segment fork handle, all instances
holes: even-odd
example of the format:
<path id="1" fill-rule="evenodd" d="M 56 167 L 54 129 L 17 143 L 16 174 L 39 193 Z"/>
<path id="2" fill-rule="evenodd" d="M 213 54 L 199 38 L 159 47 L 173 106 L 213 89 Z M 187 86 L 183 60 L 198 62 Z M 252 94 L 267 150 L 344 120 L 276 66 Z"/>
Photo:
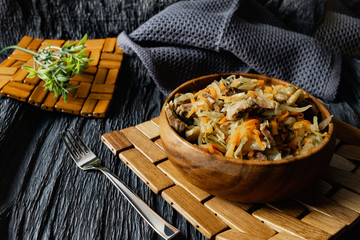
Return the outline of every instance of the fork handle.
<path id="1" fill-rule="evenodd" d="M 155 231 L 165 239 L 169 240 L 176 236 L 180 231 L 176 228 L 168 223 L 155 212 L 144 202 L 136 195 L 120 180 L 111 172 L 106 167 L 100 167 L 99 170 L 107 176 L 107 177 L 118 189 L 136 210 L 146 221 Z"/>

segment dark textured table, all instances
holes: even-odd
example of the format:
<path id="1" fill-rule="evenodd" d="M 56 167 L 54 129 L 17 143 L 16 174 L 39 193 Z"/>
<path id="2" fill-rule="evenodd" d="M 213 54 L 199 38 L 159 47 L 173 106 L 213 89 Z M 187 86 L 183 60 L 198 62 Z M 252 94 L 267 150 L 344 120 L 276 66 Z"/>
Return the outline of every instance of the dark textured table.
<path id="1" fill-rule="evenodd" d="M 198 231 L 158 195 L 154 194 L 144 183 L 115 156 L 107 148 L 100 140 L 101 134 L 135 125 L 159 115 L 165 97 L 157 88 L 138 59 L 126 56 L 120 72 L 115 95 L 107 117 L 103 119 L 91 119 L 55 112 L 47 112 L 16 100 L 0 97 L 0 174 L 0 239 L 161 239 L 137 213 L 112 184 L 102 174 L 95 172 L 84 172 L 77 168 L 67 152 L 59 134 L 65 128 L 74 127 L 106 165 L 154 210 L 166 220 L 181 230 L 184 237 L 188 239 L 205 239 Z M 86 33 L 92 38 L 116 37 L 123 30 L 130 32 L 153 15 L 177 0 L 99 1 L 56 1 L 34 0 L 30 1 L 10 0 L 0 0 L 0 47 L 15 44 L 25 35 L 39 38 L 58 39 L 71 39 L 80 38 Z M 355 230 L 345 237 L 359 236 L 359 231 Z M 5 59 L 5 53 L 0 59 Z"/>

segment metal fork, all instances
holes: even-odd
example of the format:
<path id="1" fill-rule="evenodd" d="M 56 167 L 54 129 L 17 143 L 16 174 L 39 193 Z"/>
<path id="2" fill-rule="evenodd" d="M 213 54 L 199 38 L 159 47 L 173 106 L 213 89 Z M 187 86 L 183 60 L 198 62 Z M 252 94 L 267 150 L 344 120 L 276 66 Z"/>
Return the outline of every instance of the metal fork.
<path id="1" fill-rule="evenodd" d="M 62 138 L 71 156 L 79 167 L 83 170 L 98 170 L 102 172 L 118 189 L 136 210 L 157 233 L 167 240 L 171 239 L 177 235 L 180 231 L 178 229 L 171 225 L 163 219 L 130 190 L 127 186 L 105 167 L 101 166 L 101 161 L 90 149 L 84 142 L 78 134 L 74 129 L 69 129 L 71 130 L 66 130 L 61 133 Z"/>

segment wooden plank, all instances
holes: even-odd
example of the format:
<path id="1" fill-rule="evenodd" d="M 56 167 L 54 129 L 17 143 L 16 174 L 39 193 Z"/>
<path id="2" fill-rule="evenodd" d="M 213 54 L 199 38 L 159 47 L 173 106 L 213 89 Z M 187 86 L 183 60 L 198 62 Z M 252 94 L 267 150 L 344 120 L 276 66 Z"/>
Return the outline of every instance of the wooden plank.
<path id="1" fill-rule="evenodd" d="M 336 153 L 346 158 L 354 160 L 360 162 L 360 146 L 354 145 L 345 144 L 341 144 L 337 147 L 336 152 Z"/>
<path id="2" fill-rule="evenodd" d="M 111 93 L 111 94 L 113 93 L 115 89 L 115 85 L 103 84 L 95 84 L 97 83 L 93 84 L 91 88 L 91 92 L 100 93 Z"/>
<path id="3" fill-rule="evenodd" d="M 36 85 L 40 82 L 40 78 L 37 76 L 33 77 L 35 78 L 28 78 L 26 77 L 23 82 L 27 84 Z"/>
<path id="4" fill-rule="evenodd" d="M 164 146 L 162 141 L 161 138 L 158 139 L 153 142 L 164 151 Z"/>
<path id="5" fill-rule="evenodd" d="M 357 128 L 336 118 L 333 118 L 334 127 L 336 128 L 336 137 L 347 143 L 356 145 L 360 145 L 360 130 Z"/>
<path id="6" fill-rule="evenodd" d="M 227 230 L 216 235 L 215 240 L 240 240 L 238 239 L 245 240 L 265 240 L 265 238 L 263 238 L 252 235 L 238 231 L 234 229 L 229 229 L 231 230 Z"/>
<path id="7" fill-rule="evenodd" d="M 354 175 L 355 174 L 359 176 L 360 176 L 360 167 L 359 167 L 354 171 Z"/>
<path id="8" fill-rule="evenodd" d="M 39 106 L 40 107 L 42 103 L 45 99 L 49 91 L 44 89 L 43 85 L 44 85 L 45 82 L 43 82 L 36 87 L 30 96 L 28 102 L 29 103 L 35 106 Z"/>
<path id="9" fill-rule="evenodd" d="M 91 87 L 91 83 L 85 82 L 80 82 L 78 89 L 76 90 L 75 97 L 78 98 L 86 98 L 88 95 Z"/>
<path id="10" fill-rule="evenodd" d="M 35 38 L 34 39 L 33 38 L 31 42 L 27 47 L 27 49 L 32 50 L 34 51 L 38 49 L 43 41 L 43 39 Z"/>
<path id="11" fill-rule="evenodd" d="M 83 98 L 79 98 L 68 96 L 67 98 L 67 102 L 64 102 L 64 98 L 61 96 L 59 100 L 55 105 L 55 108 L 57 111 L 70 113 L 79 115 L 85 101 L 85 99 Z"/>
<path id="12" fill-rule="evenodd" d="M 17 60 L 11 59 L 7 59 L 9 58 L 5 59 L 2 63 L 1 61 L 0 67 L 9 67 Z"/>
<path id="13" fill-rule="evenodd" d="M 89 67 L 82 72 L 84 73 L 94 75 L 97 71 L 97 67 Z"/>
<path id="14" fill-rule="evenodd" d="M 72 78 L 70 79 L 73 81 L 85 82 L 92 83 L 94 80 L 94 76 L 90 74 L 78 74 L 76 75 Z"/>
<path id="15" fill-rule="evenodd" d="M 274 229 L 279 232 L 285 231 L 301 238 L 319 240 L 324 239 L 328 239 L 332 236 L 328 233 L 311 225 L 301 221 L 300 220 L 289 216 L 279 211 L 267 207 L 263 207 L 253 212 L 253 216 L 254 216 L 262 221 L 267 224 Z"/>
<path id="16" fill-rule="evenodd" d="M 213 236 L 227 228 L 227 225 L 224 223 L 217 217 L 207 208 L 190 195 L 187 191 L 179 186 L 174 186 L 164 190 L 161 195 L 169 204 L 202 233 L 206 238 L 211 239 Z"/>
<path id="17" fill-rule="evenodd" d="M 342 170 L 329 166 L 326 170 L 322 177 L 324 179 L 332 183 L 344 186 L 358 193 L 360 193 L 360 176 L 357 175 L 353 173 Z"/>
<path id="18" fill-rule="evenodd" d="M 340 188 L 335 194 L 331 196 L 331 199 L 335 201 L 341 205 L 345 207 L 353 210 L 359 213 L 360 213 L 360 195 L 344 188 Z"/>
<path id="19" fill-rule="evenodd" d="M 49 92 L 49 93 L 46 98 L 42 105 L 41 104 L 41 109 L 48 111 L 53 111 L 54 109 L 54 107 L 59 98 L 59 96 L 55 97 L 55 96 L 54 92 Z"/>
<path id="20" fill-rule="evenodd" d="M 119 131 L 112 131 L 114 132 L 107 133 L 102 135 L 101 138 L 102 142 L 116 155 L 117 155 L 122 151 L 128 149 L 133 146 L 132 145 L 131 142 L 126 138 L 124 134 Z"/>
<path id="21" fill-rule="evenodd" d="M 21 67 L 21 66 L 25 64 L 28 60 L 25 61 L 17 60 L 10 66 L 18 69 Z"/>
<path id="22" fill-rule="evenodd" d="M 90 62 L 88 62 L 89 66 L 97 66 L 99 62 L 100 58 L 100 52 L 101 54 L 100 50 L 92 50 L 89 58 L 94 60 Z"/>
<path id="23" fill-rule="evenodd" d="M 31 60 L 29 59 L 33 58 L 33 55 L 26 53 L 21 52 L 21 53 L 12 54 L 7 57 L 10 59 L 17 60 L 26 61 Z"/>
<path id="24" fill-rule="evenodd" d="M 30 95 L 34 87 L 33 85 L 30 85 L 17 82 L 9 81 L 1 90 L 1 95 L 3 95 L 12 98 L 22 101 L 26 101 L 27 99 Z"/>
<path id="25" fill-rule="evenodd" d="M 23 48 L 27 48 L 28 44 L 29 45 L 33 38 L 29 36 L 25 36 L 19 41 L 20 42 L 16 45 Z"/>
<path id="26" fill-rule="evenodd" d="M 332 200 L 325 197 L 319 194 L 313 193 L 309 194 L 304 194 L 300 196 L 298 200 L 303 204 L 313 211 L 317 211 L 326 215 L 330 216 L 347 225 L 350 225 L 355 222 L 355 220 L 359 217 L 359 213 L 340 205 Z"/>
<path id="27" fill-rule="evenodd" d="M 85 43 L 84 45 L 86 46 L 90 46 L 95 45 L 103 47 L 102 46 L 104 45 L 105 39 L 88 39 Z"/>
<path id="28" fill-rule="evenodd" d="M 88 99 L 104 100 L 111 100 L 113 95 L 114 94 L 104 93 L 90 93 L 88 97 Z"/>
<path id="29" fill-rule="evenodd" d="M 114 84 L 116 83 L 119 71 L 119 69 L 109 69 L 108 72 L 105 82 L 105 84 Z"/>
<path id="30" fill-rule="evenodd" d="M 333 218 L 321 213 L 316 211 L 312 211 L 303 218 L 300 220 L 307 223 L 324 231 L 329 233 L 334 236 L 340 234 L 344 229 L 345 231 L 346 226 L 345 224 Z"/>
<path id="31" fill-rule="evenodd" d="M 130 127 L 122 130 L 121 131 L 132 144 L 141 152 L 153 163 L 155 163 L 165 159 L 167 157 L 164 151 L 163 151 L 158 147 L 148 138 L 138 130 L 134 127 Z"/>
<path id="32" fill-rule="evenodd" d="M 61 47 L 65 42 L 65 40 L 61 40 L 49 39 L 45 39 L 42 43 L 39 48 L 39 50 L 43 49 L 48 48 L 48 47 L 47 43 L 48 44 L 52 46 Z M 52 49 L 50 50 L 54 50 L 56 49 Z"/>
<path id="33" fill-rule="evenodd" d="M 316 185 L 317 183 L 317 188 L 321 194 L 325 195 L 329 194 L 332 189 L 333 191 L 333 186 L 329 183 L 326 181 L 322 179 L 318 179 Z"/>
<path id="34" fill-rule="evenodd" d="M 246 233 L 267 239 L 276 234 L 276 232 L 272 229 L 245 211 L 239 208 L 231 202 L 224 199 L 217 197 L 215 197 L 207 201 L 203 204 L 210 209 L 217 216 L 225 223 L 230 227 Z"/>
<path id="35" fill-rule="evenodd" d="M 99 63 L 99 67 L 104 68 L 110 68 L 108 69 L 115 68 L 119 68 L 121 67 L 121 63 L 120 61 L 106 60 L 100 60 Z"/>
<path id="36" fill-rule="evenodd" d="M 160 131 L 159 127 L 150 121 L 146 121 L 142 123 L 135 126 L 139 131 L 140 131 L 146 136 L 150 139 L 154 139 L 160 136 Z"/>
<path id="37" fill-rule="evenodd" d="M 305 213 L 308 211 L 307 208 L 298 202 L 292 199 L 288 199 L 290 200 L 285 200 L 276 202 L 268 203 L 268 207 L 269 206 L 282 212 L 283 212 L 288 215 L 296 218 Z"/>
<path id="38" fill-rule="evenodd" d="M 334 153 L 332 158 L 330 162 L 330 166 L 343 170 L 350 172 L 354 170 L 357 166 L 357 165 L 345 158 L 335 153 Z"/>
<path id="39" fill-rule="evenodd" d="M 107 111 L 109 107 L 111 101 L 109 100 L 99 100 L 96 105 L 93 111 L 93 116 L 96 117 L 105 117 Z"/>
<path id="40" fill-rule="evenodd" d="M 11 81 L 22 82 L 24 80 L 29 73 L 28 71 L 22 68 L 18 70 L 15 75 L 14 74 L 11 80 L 13 80 Z"/>
<path id="41" fill-rule="evenodd" d="M 210 197 L 211 195 L 203 190 L 195 186 L 185 179 L 184 177 L 178 169 L 168 160 L 164 161 L 156 166 L 163 171 L 172 181 L 186 190 L 194 197 L 200 202 Z"/>
<path id="42" fill-rule="evenodd" d="M 160 170 L 145 157 L 141 152 L 134 148 L 120 152 L 119 156 L 122 161 L 147 185 L 148 185 L 151 190 L 156 194 L 165 189 L 175 184 Z"/>
<path id="43" fill-rule="evenodd" d="M 116 44 L 115 51 L 113 51 L 117 54 L 123 54 L 124 53 L 123 50 L 120 49 L 118 45 L 119 44 Z"/>
<path id="44" fill-rule="evenodd" d="M 3 75 L 13 75 L 17 72 L 18 68 L 16 67 L 0 67 L 0 74 Z"/>
<path id="45" fill-rule="evenodd" d="M 305 239 L 296 236 L 287 232 L 280 232 L 273 236 L 274 237 L 269 238 L 269 240 L 303 240 Z"/>
<path id="46" fill-rule="evenodd" d="M 155 125 L 160 126 L 159 123 L 160 119 L 159 115 L 158 117 L 156 117 L 150 120 L 155 124 Z"/>
<path id="47" fill-rule="evenodd" d="M 104 60 L 122 61 L 123 59 L 123 55 L 112 53 L 105 53 L 105 52 L 101 54 L 101 59 Z"/>
<path id="48" fill-rule="evenodd" d="M 86 100 L 80 112 L 80 115 L 86 117 L 92 117 L 93 113 L 93 111 L 98 101 L 99 100 L 93 99 L 86 99 Z"/>
<path id="49" fill-rule="evenodd" d="M 10 80 L 11 76 L 6 76 L 0 75 L 0 91 L 9 81 L 10 83 Z"/>
<path id="50" fill-rule="evenodd" d="M 100 84 L 105 82 L 106 77 L 108 72 L 108 69 L 103 68 L 99 68 L 95 76 L 94 84 L 95 83 Z"/>
<path id="51" fill-rule="evenodd" d="M 116 38 L 106 38 L 104 44 L 103 50 L 101 51 L 106 52 L 113 52 L 116 44 Z"/>

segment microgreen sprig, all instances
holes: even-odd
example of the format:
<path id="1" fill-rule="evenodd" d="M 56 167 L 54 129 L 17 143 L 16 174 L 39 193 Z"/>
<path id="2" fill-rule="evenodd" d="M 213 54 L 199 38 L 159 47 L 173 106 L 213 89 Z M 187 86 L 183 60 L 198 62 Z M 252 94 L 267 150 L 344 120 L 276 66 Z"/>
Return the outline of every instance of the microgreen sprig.
<path id="1" fill-rule="evenodd" d="M 44 88 L 54 92 L 55 97 L 61 94 L 66 102 L 67 100 L 67 94 L 79 86 L 72 87 L 68 87 L 72 84 L 68 81 L 77 74 L 80 74 L 89 67 L 88 63 L 94 59 L 89 59 L 85 51 L 86 46 L 84 44 L 87 39 L 87 33 L 80 41 L 76 41 L 70 44 L 70 40 L 66 42 L 63 47 L 49 46 L 36 52 L 15 45 L 7 47 L 1 50 L 0 53 L 9 49 L 18 49 L 34 55 L 34 64 L 33 68 L 28 66 L 21 66 L 29 72 L 27 78 L 33 78 L 37 76 L 44 81 L 45 81 Z"/>

